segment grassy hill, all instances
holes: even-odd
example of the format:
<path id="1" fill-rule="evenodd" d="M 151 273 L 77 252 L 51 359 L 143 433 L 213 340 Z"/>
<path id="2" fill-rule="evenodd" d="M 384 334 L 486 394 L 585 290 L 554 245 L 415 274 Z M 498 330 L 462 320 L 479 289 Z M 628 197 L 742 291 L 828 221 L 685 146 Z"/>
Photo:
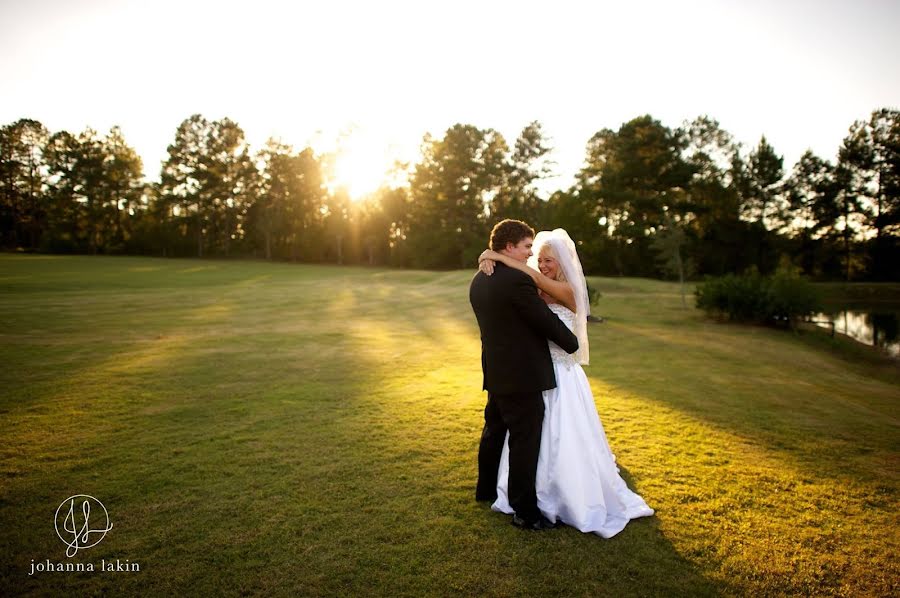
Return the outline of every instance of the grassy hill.
<path id="1" fill-rule="evenodd" d="M 483 405 L 478 330 L 467 300 L 470 272 L 441 273 L 260 263 L 101 257 L 0 256 L 0 430 L 1 593 L 5 595 L 61 593 L 335 595 L 763 595 L 768 594 L 897 595 L 900 590 L 900 496 L 900 376 L 897 365 L 842 345 L 823 334 L 787 332 L 717 323 L 681 306 L 676 284 L 634 279 L 590 279 L 603 295 L 593 312 L 607 321 L 590 325 L 591 365 L 586 367 L 601 418 L 623 474 L 658 514 L 635 522 L 610 541 L 564 528 L 541 534 L 525 533 L 472 499 Z M 59 502 L 76 493 L 98 497 L 115 525 L 101 543 L 68 559 L 52 522 Z M 137 561 L 140 572 L 27 573 L 47 558 L 52 562 Z"/>

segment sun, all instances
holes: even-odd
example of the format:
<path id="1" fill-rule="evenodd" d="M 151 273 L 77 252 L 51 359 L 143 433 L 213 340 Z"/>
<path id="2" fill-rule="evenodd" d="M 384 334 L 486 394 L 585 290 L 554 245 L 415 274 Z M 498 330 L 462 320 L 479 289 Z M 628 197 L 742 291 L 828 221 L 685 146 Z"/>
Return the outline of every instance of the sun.
<path id="1" fill-rule="evenodd" d="M 333 187 L 344 187 L 352 199 L 357 200 L 364 196 L 377 190 L 386 179 L 386 169 L 383 163 L 383 156 L 358 151 L 340 153 L 335 160 Z"/>
<path id="2" fill-rule="evenodd" d="M 358 200 L 375 191 L 388 181 L 388 173 L 395 158 L 391 154 L 386 143 L 368 134 L 356 130 L 341 139 L 335 153 L 332 173 L 332 180 L 329 186 L 333 189 L 344 188 L 352 200 Z"/>

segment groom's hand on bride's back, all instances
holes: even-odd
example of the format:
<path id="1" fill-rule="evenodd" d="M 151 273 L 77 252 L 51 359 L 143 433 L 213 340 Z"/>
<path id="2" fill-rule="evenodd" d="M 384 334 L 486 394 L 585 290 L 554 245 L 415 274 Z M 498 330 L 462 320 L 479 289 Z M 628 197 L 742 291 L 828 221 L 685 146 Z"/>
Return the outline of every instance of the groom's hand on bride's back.
<path id="1" fill-rule="evenodd" d="M 522 316 L 526 321 L 548 339 L 570 354 L 578 350 L 578 340 L 574 333 L 552 312 L 544 301 L 538 296 L 535 285 L 531 278 L 523 274 L 522 278 L 516 281 L 511 297 L 513 306 Z"/>
<path id="2" fill-rule="evenodd" d="M 539 289 L 538 292 L 539 297 L 548 305 L 560 303 L 552 296 Z"/>

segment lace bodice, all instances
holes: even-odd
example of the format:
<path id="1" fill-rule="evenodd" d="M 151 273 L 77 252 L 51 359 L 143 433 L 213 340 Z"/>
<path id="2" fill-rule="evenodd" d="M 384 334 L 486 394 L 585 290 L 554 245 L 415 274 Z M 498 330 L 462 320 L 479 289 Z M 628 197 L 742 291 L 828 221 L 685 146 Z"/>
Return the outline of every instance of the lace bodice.
<path id="1" fill-rule="evenodd" d="M 559 363 L 570 367 L 576 363 L 574 356 L 568 353 L 552 341 L 548 341 L 551 357 L 554 363 Z M 570 330 L 574 331 L 575 319 L 575 313 L 561 304 L 554 303 L 547 305 Z"/>

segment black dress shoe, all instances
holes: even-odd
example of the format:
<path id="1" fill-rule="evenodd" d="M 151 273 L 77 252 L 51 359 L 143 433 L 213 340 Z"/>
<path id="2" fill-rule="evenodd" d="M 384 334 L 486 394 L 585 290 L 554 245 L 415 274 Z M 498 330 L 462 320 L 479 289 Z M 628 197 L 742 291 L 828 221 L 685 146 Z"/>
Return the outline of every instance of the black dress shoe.
<path id="1" fill-rule="evenodd" d="M 518 528 L 533 531 L 543 531 L 553 529 L 557 527 L 557 524 L 551 521 L 542 515 L 540 515 L 538 519 L 533 521 L 528 521 L 514 514 L 511 523 Z"/>
<path id="2" fill-rule="evenodd" d="M 492 503 L 497 500 L 497 496 L 496 495 L 490 496 L 480 495 L 476 494 L 476 498 L 475 496 L 477 502 L 488 502 Z"/>

